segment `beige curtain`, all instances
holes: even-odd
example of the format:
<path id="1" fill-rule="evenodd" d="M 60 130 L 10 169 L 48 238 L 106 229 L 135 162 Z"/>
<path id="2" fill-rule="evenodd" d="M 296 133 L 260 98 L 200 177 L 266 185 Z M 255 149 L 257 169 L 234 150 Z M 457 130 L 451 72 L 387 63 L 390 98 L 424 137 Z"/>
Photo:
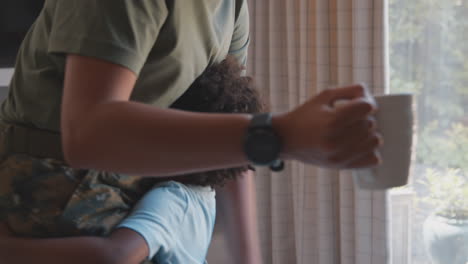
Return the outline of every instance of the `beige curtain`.
<path id="1" fill-rule="evenodd" d="M 287 111 L 320 91 L 329 87 L 360 82 L 365 82 L 375 94 L 383 94 L 387 86 L 385 36 L 385 0 L 250 0 L 252 40 L 248 70 L 256 79 L 265 96 L 269 100 L 274 111 Z M 364 264 L 375 264 L 388 263 L 388 226 L 386 194 L 382 192 L 367 192 L 356 189 L 349 174 L 315 168 L 291 162 L 282 174 L 273 174 L 264 170 L 257 176 L 261 238 L 265 263 Z"/>

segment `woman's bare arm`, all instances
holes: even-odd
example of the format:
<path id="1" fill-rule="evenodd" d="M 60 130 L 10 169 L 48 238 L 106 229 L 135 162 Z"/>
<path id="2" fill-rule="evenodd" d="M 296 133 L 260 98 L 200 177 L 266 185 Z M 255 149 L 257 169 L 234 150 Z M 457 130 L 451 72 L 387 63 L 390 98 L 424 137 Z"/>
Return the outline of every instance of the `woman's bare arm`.
<path id="1" fill-rule="evenodd" d="M 64 153 L 67 160 L 73 167 L 90 168 L 129 174 L 135 174 L 145 176 L 165 176 L 239 166 L 247 163 L 242 147 L 243 138 L 249 123 L 250 115 L 236 114 L 208 114 L 192 113 L 158 108 L 135 102 L 128 102 L 137 78 L 135 74 L 123 67 L 97 59 L 73 55 L 69 55 L 67 59 L 62 106 L 61 127 Z M 364 89 L 359 86 L 350 86 L 321 93 L 293 111 L 273 118 L 273 126 L 282 139 L 284 147 L 282 156 L 321 166 L 340 168 L 365 167 L 375 165 L 379 162 L 375 151 L 379 144 L 379 138 L 367 119 L 374 109 L 373 105 L 363 99 Z M 338 109 L 333 108 L 333 102 L 339 99 L 356 99 Z"/>
<path id="2" fill-rule="evenodd" d="M 229 247 L 230 257 L 235 261 L 232 263 L 259 264 L 263 263 L 262 260 L 258 227 L 256 204 L 255 180 L 252 171 L 249 171 L 234 181 L 230 181 L 222 188 L 217 188 L 217 200 L 219 211 L 218 216 L 220 220 L 222 229 L 225 234 L 227 246 Z"/>
<path id="3" fill-rule="evenodd" d="M 135 102 L 128 101 L 137 77 L 130 70 L 114 64 L 92 58 L 70 55 L 67 60 L 61 122 L 65 157 L 72 166 L 76 167 L 100 169 L 110 171 L 147 176 L 167 176 L 203 170 L 238 166 L 247 163 L 242 151 L 242 137 L 249 121 L 249 115 L 200 114 L 158 108 Z"/>

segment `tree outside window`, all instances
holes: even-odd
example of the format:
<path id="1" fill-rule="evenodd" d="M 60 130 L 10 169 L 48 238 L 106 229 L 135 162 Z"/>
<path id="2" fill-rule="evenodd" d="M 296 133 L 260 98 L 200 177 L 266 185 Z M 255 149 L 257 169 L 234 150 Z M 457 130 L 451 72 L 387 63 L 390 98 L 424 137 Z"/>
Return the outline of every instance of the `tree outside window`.
<path id="1" fill-rule="evenodd" d="M 468 0 L 389 0 L 391 93 L 411 92 L 416 95 L 418 122 L 416 156 L 413 164 L 411 184 L 408 188 L 414 192 L 415 196 L 412 217 L 412 255 L 410 263 L 416 264 L 437 263 L 464 264 L 468 262 L 468 48 Z"/>

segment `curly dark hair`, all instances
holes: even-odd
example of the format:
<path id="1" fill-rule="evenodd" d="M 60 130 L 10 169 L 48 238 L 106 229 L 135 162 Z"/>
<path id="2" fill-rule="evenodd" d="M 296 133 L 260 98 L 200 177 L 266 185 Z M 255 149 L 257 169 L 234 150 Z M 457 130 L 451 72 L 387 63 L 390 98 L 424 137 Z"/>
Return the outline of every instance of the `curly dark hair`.
<path id="1" fill-rule="evenodd" d="M 202 75 L 198 77 L 185 93 L 175 102 L 171 106 L 171 108 L 196 112 L 240 113 L 258 113 L 265 109 L 258 92 L 255 88 L 253 78 L 249 76 L 242 76 L 243 68 L 234 57 L 228 56 L 225 60 L 206 69 Z M 187 184 L 216 187 L 214 186 L 223 186 L 227 180 L 234 179 L 239 175 L 252 168 L 248 166 L 239 167 L 189 174 L 172 177 L 170 179 Z"/>

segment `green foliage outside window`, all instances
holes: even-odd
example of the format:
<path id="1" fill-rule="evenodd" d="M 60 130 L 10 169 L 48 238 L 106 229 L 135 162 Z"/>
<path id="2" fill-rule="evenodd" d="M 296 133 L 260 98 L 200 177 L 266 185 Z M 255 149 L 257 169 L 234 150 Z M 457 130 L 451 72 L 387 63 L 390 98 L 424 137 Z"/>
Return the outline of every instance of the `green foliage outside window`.
<path id="1" fill-rule="evenodd" d="M 460 212 L 468 212 L 468 204 L 460 201 L 468 200 L 468 10 L 468 0 L 389 0 L 391 91 L 395 93 L 402 92 L 412 92 L 416 95 L 418 120 L 417 133 L 416 164 L 423 169 L 414 175 L 415 190 L 421 203 L 431 207 L 441 209 L 442 205 L 451 210 L 458 208 Z"/>

